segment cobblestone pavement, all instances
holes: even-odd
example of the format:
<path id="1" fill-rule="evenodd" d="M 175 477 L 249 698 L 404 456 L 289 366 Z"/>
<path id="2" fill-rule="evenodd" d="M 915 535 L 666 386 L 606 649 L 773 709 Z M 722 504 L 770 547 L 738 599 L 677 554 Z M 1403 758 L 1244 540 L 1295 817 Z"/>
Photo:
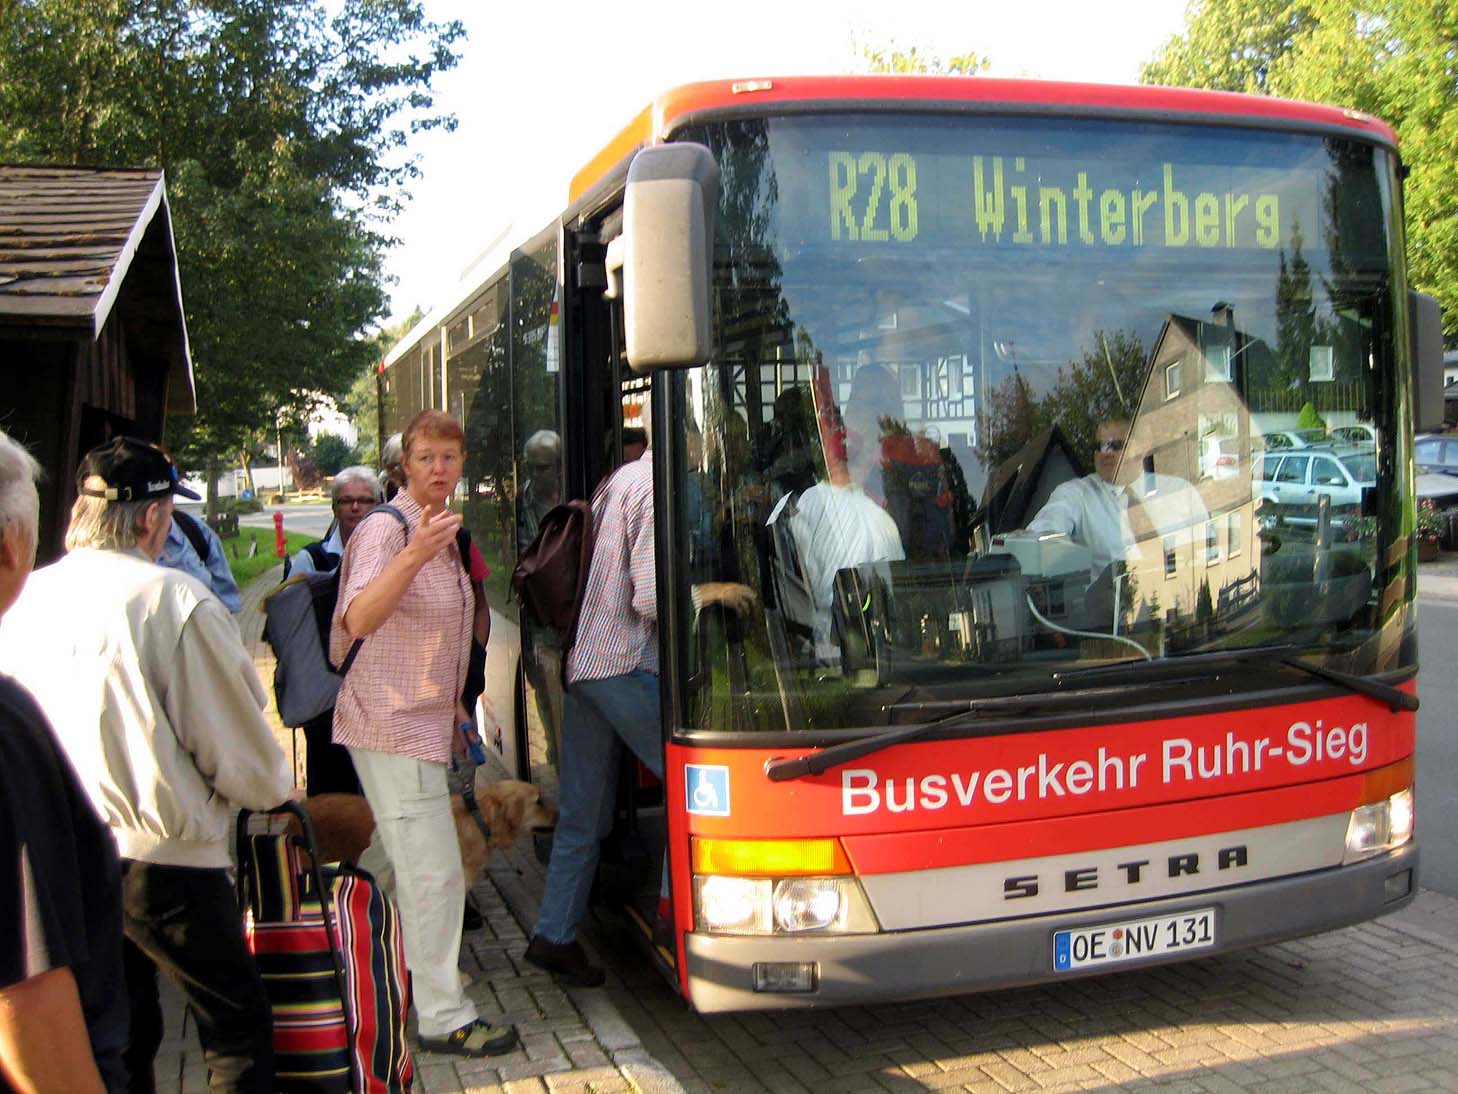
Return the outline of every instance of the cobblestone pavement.
<path id="1" fill-rule="evenodd" d="M 477 894 L 489 926 L 468 936 L 462 966 L 475 978 L 470 991 L 487 1017 L 517 1023 L 524 1047 L 498 1060 L 459 1062 L 428 1054 L 416 1057 L 422 1088 L 430 1094 L 496 1091 L 721 1091 L 822 1092 L 961 1090 L 984 1092 L 1102 1090 L 1283 1094 L 1323 1091 L 1458 1091 L 1458 900 L 1426 890 L 1405 910 L 1372 923 L 1280 945 L 1163 968 L 971 996 L 878 1006 L 704 1017 L 692 1014 L 611 919 L 594 923 L 588 941 L 606 960 L 610 978 L 606 990 L 563 992 L 520 960 L 542 887 L 543 871 L 524 847 L 495 858 Z M 203 1092 L 206 1084 L 194 1035 L 175 996 L 168 1007 L 169 1033 L 158 1062 L 178 1079 L 158 1089 Z M 1458 586 L 1458 564 L 1440 576 Z M 244 637 L 249 640 L 249 607 L 245 604 Z"/>

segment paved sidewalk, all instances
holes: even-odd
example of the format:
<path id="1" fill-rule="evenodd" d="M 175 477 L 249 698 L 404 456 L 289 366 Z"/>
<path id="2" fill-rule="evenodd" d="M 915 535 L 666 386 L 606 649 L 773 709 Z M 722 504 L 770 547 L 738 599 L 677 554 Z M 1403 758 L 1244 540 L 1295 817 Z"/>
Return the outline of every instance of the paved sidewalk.
<path id="1" fill-rule="evenodd" d="M 487 1021 L 515 1024 L 523 1041 L 515 1051 L 500 1057 L 472 1061 L 416 1051 L 417 1091 L 423 1094 L 471 1094 L 544 1092 L 676 1092 L 684 1088 L 647 1050 L 604 990 L 561 990 L 550 977 L 524 962 L 523 955 L 544 884 L 545 872 L 525 844 L 507 853 L 496 853 L 474 894 L 488 924 L 466 936 L 460 967 L 472 979 L 468 992 Z M 168 1030 L 157 1059 L 158 1090 L 168 1094 L 207 1094 L 206 1072 L 195 1033 L 180 995 L 169 991 L 163 995 Z M 261 599 L 280 582 L 280 566 L 259 577 L 244 590 L 239 628 L 267 690 L 271 690 L 274 657 L 262 637 Z M 279 724 L 271 700 L 269 714 L 287 754 L 293 755 L 292 732 Z M 300 750 L 295 770 L 303 770 Z"/>
<path id="2" fill-rule="evenodd" d="M 1421 594 L 1448 600 L 1458 600 L 1458 551 L 1442 551 L 1436 561 L 1419 564 L 1417 577 L 1418 587 Z"/>

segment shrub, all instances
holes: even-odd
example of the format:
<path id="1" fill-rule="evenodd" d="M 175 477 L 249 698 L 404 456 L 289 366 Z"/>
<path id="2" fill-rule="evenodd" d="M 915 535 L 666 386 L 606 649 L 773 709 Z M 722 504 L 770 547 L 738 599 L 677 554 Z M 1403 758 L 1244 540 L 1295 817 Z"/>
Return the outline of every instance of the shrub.
<path id="1" fill-rule="evenodd" d="M 1323 431 L 1327 429 L 1327 424 L 1315 407 L 1313 402 L 1307 401 L 1300 410 L 1297 423 L 1297 430 L 1319 429 Z"/>

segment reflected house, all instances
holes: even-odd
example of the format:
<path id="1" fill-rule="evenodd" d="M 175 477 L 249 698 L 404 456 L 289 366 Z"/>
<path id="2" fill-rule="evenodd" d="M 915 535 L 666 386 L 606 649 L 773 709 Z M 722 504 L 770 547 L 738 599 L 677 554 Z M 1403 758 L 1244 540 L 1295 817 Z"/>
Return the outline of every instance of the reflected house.
<path id="1" fill-rule="evenodd" d="M 1046 504 L 1054 489 L 1063 482 L 1082 477 L 1088 471 L 1080 463 L 1061 429 L 1056 424 L 1038 432 L 1012 456 L 993 469 L 986 482 L 979 507 L 972 517 L 973 534 L 984 554 L 991 536 L 1023 528 Z"/>
<path id="2" fill-rule="evenodd" d="M 1140 462 L 1141 472 L 1170 477 L 1192 485 L 1209 517 L 1201 523 L 1142 531 L 1137 578 L 1139 595 L 1148 604 L 1156 602 L 1167 625 L 1180 629 L 1215 616 L 1226 618 L 1257 598 L 1260 571 L 1259 484 L 1263 448 L 1260 434 L 1253 429 L 1241 382 L 1247 366 L 1269 356 L 1269 348 L 1260 340 L 1247 337 L 1228 322 L 1210 322 L 1170 314 L 1154 344 L 1124 458 Z M 1201 589 L 1208 589 L 1208 602 L 1201 604 Z"/>
<path id="3" fill-rule="evenodd" d="M 90 449 L 121 433 L 160 441 L 167 414 L 195 414 L 195 392 L 168 204 L 161 170 L 0 165 L 0 350 L 6 395 L 0 426 L 30 449 L 47 473 L 41 491 L 38 561 L 45 563 L 61 553 L 79 459 Z"/>

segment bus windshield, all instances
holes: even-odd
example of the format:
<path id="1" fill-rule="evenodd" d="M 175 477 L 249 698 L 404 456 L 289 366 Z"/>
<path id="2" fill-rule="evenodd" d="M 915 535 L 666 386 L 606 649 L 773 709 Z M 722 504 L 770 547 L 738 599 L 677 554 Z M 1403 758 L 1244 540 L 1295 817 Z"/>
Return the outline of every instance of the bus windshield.
<path id="1" fill-rule="evenodd" d="M 716 245 L 715 354 L 710 365 L 674 377 L 671 400 L 683 427 L 671 473 L 683 700 L 684 725 L 705 730 L 846 729 L 913 720 L 979 697 L 1048 691 L 1079 669 L 1273 645 L 1347 672 L 1372 675 L 1413 661 L 1407 585 L 1407 382 L 1394 346 L 1399 310 L 1394 156 L 1378 146 L 1330 135 L 1116 120 L 864 114 L 784 117 L 696 125 L 677 135 L 709 145 L 722 171 Z M 758 598 L 749 611 L 695 610 L 694 587 L 717 580 L 749 584 Z"/>

